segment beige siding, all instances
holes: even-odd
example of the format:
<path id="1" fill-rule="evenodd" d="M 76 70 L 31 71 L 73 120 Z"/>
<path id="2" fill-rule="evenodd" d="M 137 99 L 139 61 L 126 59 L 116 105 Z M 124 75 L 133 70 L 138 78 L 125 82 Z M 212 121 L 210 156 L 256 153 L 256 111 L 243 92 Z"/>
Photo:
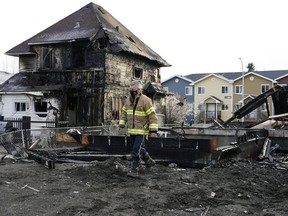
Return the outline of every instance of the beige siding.
<path id="1" fill-rule="evenodd" d="M 262 85 L 269 85 L 268 89 L 272 87 L 274 85 L 272 81 L 256 75 L 254 74 L 249 74 L 244 77 L 244 98 L 249 97 L 247 96 L 252 96 L 256 97 L 262 93 L 261 91 L 262 89 Z M 234 83 L 233 92 L 234 90 L 234 97 L 233 104 L 235 105 L 241 101 L 242 99 L 242 94 L 236 94 L 235 91 L 237 85 L 243 85 L 243 81 L 242 78 L 237 80 Z M 269 108 L 271 112 L 270 115 L 273 113 L 272 106 L 272 101 L 269 97 L 268 104 L 269 102 Z M 243 102 L 246 104 L 252 99 L 248 99 Z M 262 111 L 263 114 L 267 116 L 266 111 Z M 234 112 L 236 111 L 235 109 Z"/>
<path id="2" fill-rule="evenodd" d="M 200 81 L 195 83 L 195 105 L 198 115 L 200 111 L 199 108 L 199 104 L 200 104 L 206 99 L 205 103 L 215 103 L 215 100 L 207 99 L 212 96 L 213 96 L 217 98 L 223 102 L 223 103 L 218 104 L 216 109 L 221 112 L 221 118 L 222 120 L 226 120 L 231 117 L 232 104 L 232 100 L 233 98 L 231 92 L 234 90 L 232 89 L 233 85 L 227 80 L 213 75 L 210 76 Z M 203 94 L 198 94 L 198 87 L 204 87 L 205 89 L 205 93 Z M 227 86 L 228 88 L 228 93 L 223 95 L 222 91 L 222 86 Z M 225 110 L 222 110 L 222 104 L 227 105 L 229 109 Z"/>

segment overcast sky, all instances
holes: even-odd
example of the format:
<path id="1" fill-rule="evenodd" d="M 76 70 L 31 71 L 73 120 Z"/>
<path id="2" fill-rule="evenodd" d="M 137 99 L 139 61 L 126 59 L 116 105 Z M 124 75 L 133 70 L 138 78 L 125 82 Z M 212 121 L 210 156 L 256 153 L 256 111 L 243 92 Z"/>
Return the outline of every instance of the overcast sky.
<path id="1" fill-rule="evenodd" d="M 288 69 L 288 30 L 287 26 L 288 18 L 287 8 L 288 0 L 164 0 L 95 0 L 94 3 L 100 5 L 156 52 L 172 66 L 168 68 L 161 68 L 162 81 L 174 75 L 185 75 L 203 72 L 238 72 L 242 70 L 240 58 L 243 60 L 244 70 L 249 63 L 254 63 L 256 70 L 281 70 Z M 0 2 L 0 18 L 1 22 L 0 45 L 0 71 L 17 72 L 13 64 L 17 59 L 7 57 L 4 53 L 15 46 L 50 26 L 91 2 L 92 1 L 78 0 L 5 0 Z"/>

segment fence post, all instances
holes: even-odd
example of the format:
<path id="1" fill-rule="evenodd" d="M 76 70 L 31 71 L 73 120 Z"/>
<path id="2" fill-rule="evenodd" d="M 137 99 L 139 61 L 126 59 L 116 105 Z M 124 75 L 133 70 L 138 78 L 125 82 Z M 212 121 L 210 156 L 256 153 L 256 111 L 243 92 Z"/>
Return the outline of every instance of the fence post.
<path id="1" fill-rule="evenodd" d="M 28 142 L 30 141 L 30 137 L 31 121 L 31 117 L 29 116 L 23 116 L 22 119 L 22 131 L 24 131 L 24 144 L 25 148 L 28 148 L 29 147 Z"/>
<path id="2" fill-rule="evenodd" d="M 22 119 L 22 129 L 31 129 L 31 117 L 29 116 L 23 116 Z"/>
<path id="3" fill-rule="evenodd" d="M 54 123 L 56 129 L 57 128 L 59 127 L 59 122 L 57 114 L 55 116 L 55 125 Z"/>

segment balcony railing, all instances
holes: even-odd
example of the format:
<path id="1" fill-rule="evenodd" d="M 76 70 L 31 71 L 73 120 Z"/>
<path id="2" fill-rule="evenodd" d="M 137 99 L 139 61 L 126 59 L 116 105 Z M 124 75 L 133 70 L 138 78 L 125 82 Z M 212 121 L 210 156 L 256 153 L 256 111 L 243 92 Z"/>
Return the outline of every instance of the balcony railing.
<path id="1" fill-rule="evenodd" d="M 206 123 L 211 122 L 215 121 L 213 120 L 221 119 L 221 111 L 216 111 L 218 112 L 214 111 L 206 111 Z"/>
<path id="2" fill-rule="evenodd" d="M 199 115 L 195 119 L 197 123 L 209 123 L 214 122 L 214 120 L 222 119 L 221 118 L 221 111 L 208 111 L 204 112 L 206 111 L 201 111 Z"/>

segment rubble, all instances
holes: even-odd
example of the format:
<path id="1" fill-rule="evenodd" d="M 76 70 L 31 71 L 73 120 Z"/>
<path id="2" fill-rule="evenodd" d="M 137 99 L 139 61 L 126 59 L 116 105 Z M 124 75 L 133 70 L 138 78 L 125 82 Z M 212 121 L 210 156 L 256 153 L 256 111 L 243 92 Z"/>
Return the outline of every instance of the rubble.
<path id="1" fill-rule="evenodd" d="M 0 190 L 5 196 L 0 196 L 1 208 L 0 215 L 95 215 L 165 215 L 169 216 L 180 215 L 205 215 L 250 215 L 254 216 L 265 215 L 286 215 L 288 211 L 287 204 L 288 200 L 287 193 L 287 180 L 288 174 L 287 170 L 276 168 L 281 161 L 287 162 L 287 154 L 272 151 L 271 156 L 275 159 L 271 163 L 267 158 L 263 160 L 250 160 L 246 159 L 238 160 L 233 159 L 200 169 L 181 168 L 172 163 L 167 166 L 157 164 L 151 170 L 141 169 L 139 180 L 132 179 L 125 177 L 130 165 L 129 161 L 114 157 L 103 161 L 95 161 L 88 163 L 57 163 L 55 169 L 47 170 L 36 162 L 26 163 L 19 159 L 15 162 L 9 161 L 0 161 L 1 173 Z M 37 190 L 38 192 L 27 187 L 21 188 L 26 185 Z"/>

